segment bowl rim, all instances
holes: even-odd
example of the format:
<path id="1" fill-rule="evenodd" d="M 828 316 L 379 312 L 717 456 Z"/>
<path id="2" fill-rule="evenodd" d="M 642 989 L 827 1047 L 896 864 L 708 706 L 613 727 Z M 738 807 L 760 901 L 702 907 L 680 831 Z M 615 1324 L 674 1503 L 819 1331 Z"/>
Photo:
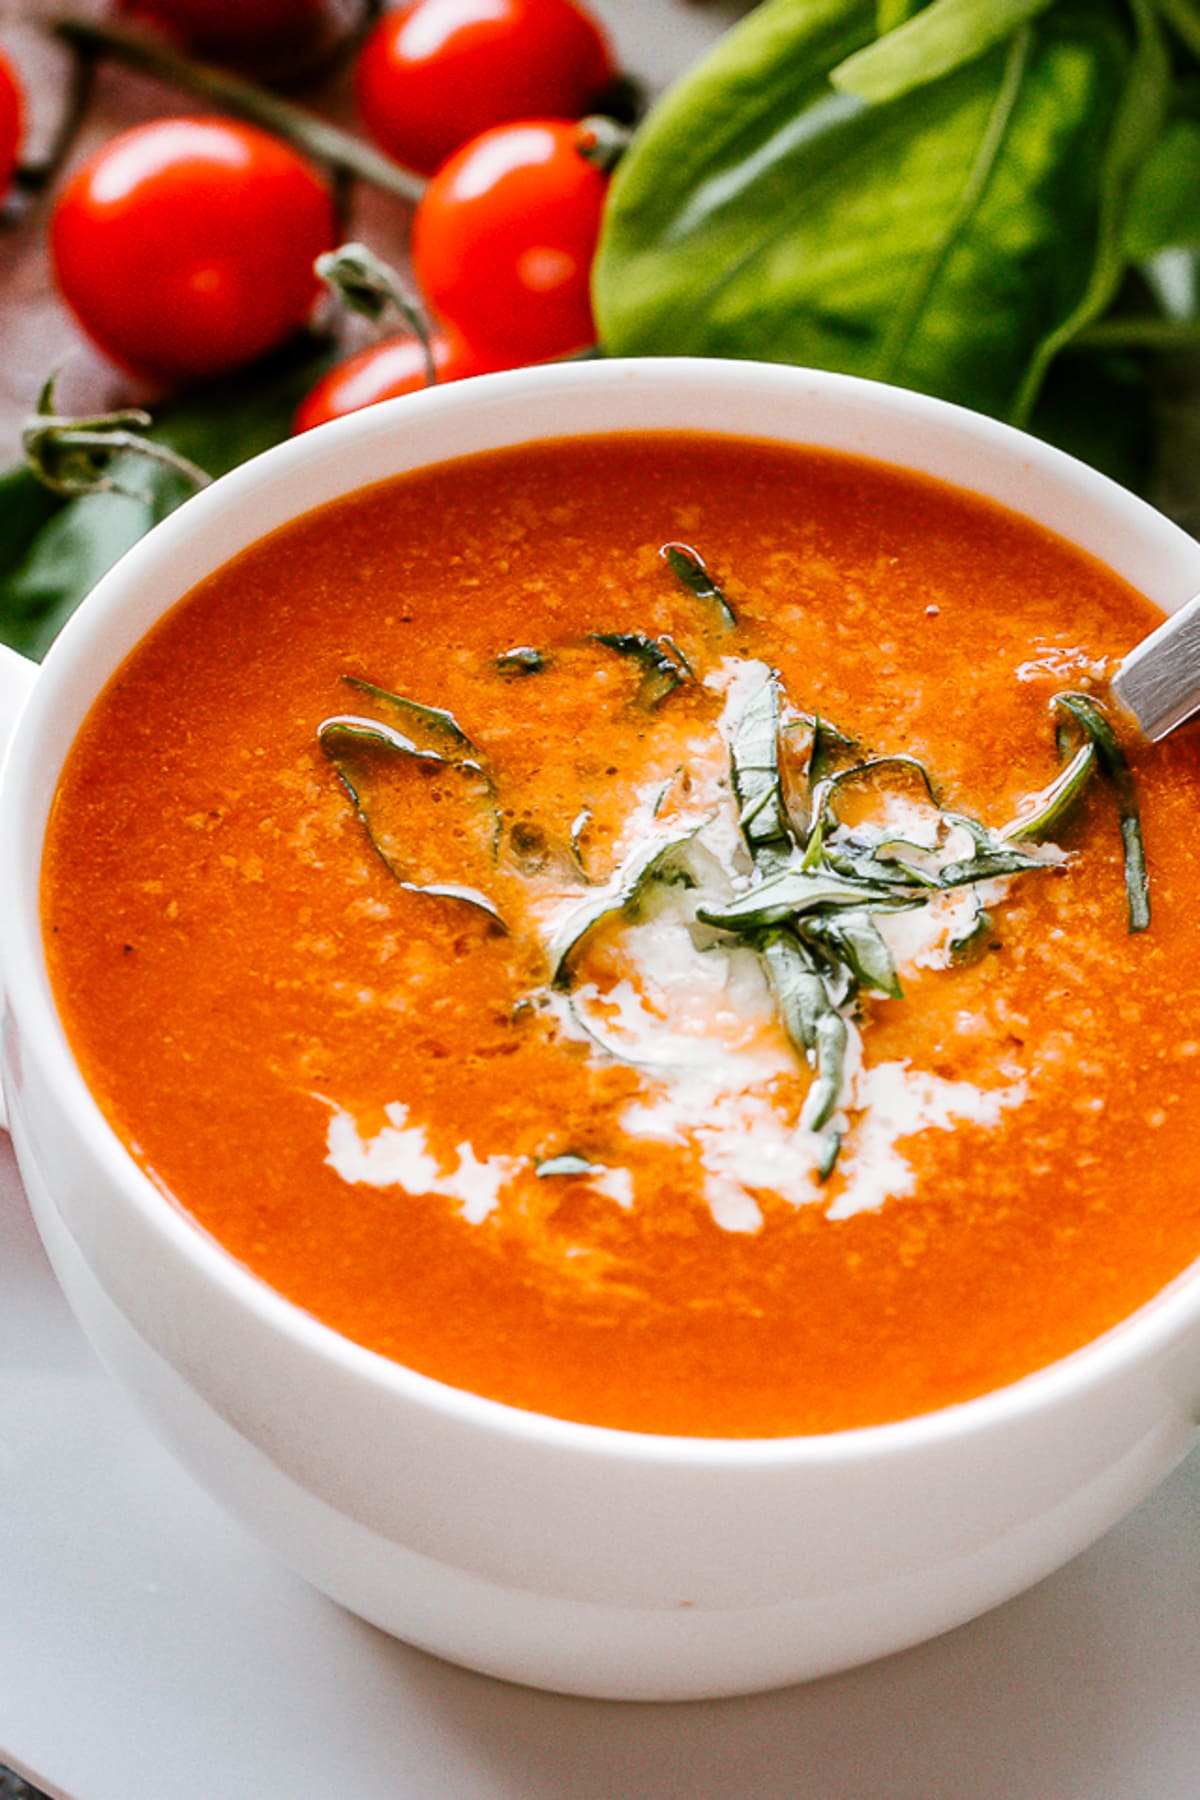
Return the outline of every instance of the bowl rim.
<path id="1" fill-rule="evenodd" d="M 45 821 L 30 816 L 40 746 L 61 688 L 90 664 L 103 661 L 102 676 L 89 682 L 92 701 L 125 657 L 107 648 L 109 622 L 125 613 L 138 586 L 230 515 L 251 515 L 257 494 L 314 463 L 334 469 L 343 449 L 414 433 L 431 413 L 493 416 L 532 396 L 569 395 L 616 382 L 648 395 L 699 388 L 715 396 L 733 386 L 768 392 L 780 385 L 960 433 L 1049 477 L 1057 487 L 1088 492 L 1144 536 L 1150 531 L 1200 580 L 1200 545 L 1153 508 L 1097 471 L 1004 423 L 913 391 L 831 372 L 721 359 L 647 358 L 536 366 L 484 376 L 383 402 L 279 444 L 221 477 L 148 533 L 101 579 L 52 645 L 11 743 L 0 798 L 0 946 L 5 1008 L 15 1016 L 94 1164 L 168 1251 L 260 1325 L 381 1394 L 483 1433 L 607 1460 L 721 1468 L 874 1463 L 968 1436 L 1072 1401 L 1168 1351 L 1200 1320 L 1200 1257 L 1136 1311 L 1066 1357 L 1005 1386 L 934 1411 L 873 1425 L 802 1436 L 762 1437 L 686 1437 L 591 1424 L 527 1410 L 455 1387 L 359 1345 L 274 1289 L 201 1227 L 136 1163 L 104 1116 L 76 1064 L 50 994 L 37 917 L 36 878 L 22 861 L 27 832 L 34 831 L 39 863 Z M 648 418 L 637 425 L 566 425 L 561 437 L 676 428 Z M 417 471 L 488 449 L 481 445 L 410 464 Z M 329 500 L 394 477 L 330 487 Z M 546 439 L 515 428 L 504 442 L 513 446 Z M 189 580 L 155 616 L 178 604 L 194 584 Z M 800 442 L 773 434 L 764 418 L 764 441 Z M 218 568 L 239 551 L 226 549 L 208 567 Z M 866 448 L 858 453 L 885 463 L 890 459 Z M 266 534 L 251 529 L 238 548 Z"/>

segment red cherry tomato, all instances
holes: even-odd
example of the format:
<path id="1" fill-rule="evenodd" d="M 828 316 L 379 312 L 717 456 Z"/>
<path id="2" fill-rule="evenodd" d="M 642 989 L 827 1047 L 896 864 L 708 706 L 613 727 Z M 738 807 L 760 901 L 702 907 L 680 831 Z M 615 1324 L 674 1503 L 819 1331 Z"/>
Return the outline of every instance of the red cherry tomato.
<path id="1" fill-rule="evenodd" d="M 88 335 L 108 355 L 136 373 L 167 380 L 218 374 L 250 361 L 280 342 L 304 321 L 318 290 L 313 260 L 336 242 L 336 219 L 329 191 L 308 164 L 286 145 L 253 127 L 218 118 L 167 118 L 129 129 L 108 141 L 71 179 L 59 197 L 51 222 L 51 246 L 61 291 Z"/>
<path id="2" fill-rule="evenodd" d="M 516 363 L 546 359 L 588 347 L 595 336 L 590 300 L 590 274 L 609 177 L 579 151 L 580 129 L 573 123 L 554 120 L 527 120 L 498 127 L 470 141 L 432 177 L 414 213 L 411 248 L 414 271 L 433 308 L 484 354 Z"/>
<path id="3" fill-rule="evenodd" d="M 360 55 L 356 73 L 357 99 L 363 123 L 372 137 L 403 164 L 428 175 L 467 140 L 494 125 L 526 117 L 575 118 L 586 112 L 613 78 L 616 69 L 605 37 L 598 25 L 570 0 L 410 0 L 387 14 L 372 31 Z"/>
<path id="4" fill-rule="evenodd" d="M 362 349 L 335 366 L 317 382 L 301 404 L 295 417 L 294 430 L 298 433 L 381 401 L 417 391 L 427 386 L 427 366 L 421 345 L 414 336 L 383 339 Z M 451 328 L 437 328 L 430 335 L 430 344 L 438 385 L 486 372 L 495 367 L 476 352 Z"/>
<path id="5" fill-rule="evenodd" d="M 22 90 L 10 65 L 4 57 L 0 55 L 0 197 L 6 192 L 16 167 L 23 128 L 23 105 Z"/>
<path id="6" fill-rule="evenodd" d="M 256 51 L 303 41 L 308 34 L 315 32 L 320 20 L 320 0 L 120 0 L 122 9 L 155 24 L 193 48 L 218 52 Z"/>

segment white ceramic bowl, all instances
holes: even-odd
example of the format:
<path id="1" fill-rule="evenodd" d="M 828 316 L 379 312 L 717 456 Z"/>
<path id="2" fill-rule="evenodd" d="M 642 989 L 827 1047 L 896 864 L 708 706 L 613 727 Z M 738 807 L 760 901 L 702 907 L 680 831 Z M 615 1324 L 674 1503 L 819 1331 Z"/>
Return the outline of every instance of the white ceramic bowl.
<path id="1" fill-rule="evenodd" d="M 804 1439 L 744 1442 L 655 1438 L 541 1418 L 448 1388 L 349 1343 L 269 1290 L 162 1198 L 106 1125 L 74 1065 L 48 989 L 36 912 L 41 837 L 62 759 L 97 690 L 154 620 L 207 573 L 256 538 L 317 504 L 398 471 L 517 442 L 622 429 L 695 428 L 829 446 L 932 473 L 1026 513 L 1092 552 L 1169 611 L 1200 589 L 1200 546 L 1142 503 L 1072 460 L 1001 425 L 920 396 L 827 374 L 748 364 L 666 360 L 565 366 L 507 373 L 381 405 L 279 448 L 221 480 L 158 528 L 104 579 L 55 645 L 37 679 L 11 655 L 0 661 L 0 703 L 11 716 L 29 686 L 0 794 L 0 938 L 5 999 L 4 1074 L 13 1137 L 36 1218 L 63 1287 L 95 1346 L 199 1481 L 316 1586 L 392 1633 L 482 1671 L 570 1692 L 640 1699 L 729 1695 L 825 1673 L 921 1640 L 990 1607 L 1062 1564 L 1138 1502 L 1193 1444 L 1200 1396 L 1200 1272 L 1193 1270 L 1118 1328 L 1049 1370 L 968 1404 L 892 1425 Z"/>

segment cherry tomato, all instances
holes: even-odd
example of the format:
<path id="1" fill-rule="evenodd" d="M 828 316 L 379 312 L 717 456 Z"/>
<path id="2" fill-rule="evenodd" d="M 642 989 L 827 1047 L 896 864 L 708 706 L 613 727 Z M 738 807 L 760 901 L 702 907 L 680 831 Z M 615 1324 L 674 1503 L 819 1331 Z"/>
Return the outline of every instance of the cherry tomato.
<path id="1" fill-rule="evenodd" d="M 409 167 L 429 175 L 464 142 L 494 125 L 526 117 L 575 118 L 586 112 L 613 78 L 616 69 L 602 29 L 571 0 L 409 0 L 384 16 L 369 36 L 358 61 L 356 79 L 358 105 L 365 128 L 385 150 Z"/>
<path id="2" fill-rule="evenodd" d="M 11 67 L 5 58 L 0 54 L 0 197 L 6 192 L 16 167 L 23 128 L 23 100 L 21 88 Z"/>
<path id="3" fill-rule="evenodd" d="M 414 213 L 411 248 L 414 271 L 433 308 L 484 354 L 514 363 L 541 360 L 585 348 L 595 340 L 589 284 L 608 178 L 579 148 L 580 128 L 572 122 L 529 119 L 495 128 L 473 139 L 445 163 L 431 179 Z"/>
<path id="4" fill-rule="evenodd" d="M 123 9 L 161 27 L 192 48 L 217 52 L 253 51 L 300 42 L 317 30 L 320 19 L 320 0 L 119 0 Z"/>
<path id="5" fill-rule="evenodd" d="M 51 222 L 51 245 L 60 289 L 85 331 L 106 354 L 136 373 L 167 380 L 218 374 L 250 361 L 283 340 L 304 321 L 318 290 L 313 260 L 336 242 L 336 219 L 329 191 L 311 167 L 292 149 L 256 128 L 221 118 L 159 119 L 117 134 L 74 174 L 58 199 Z"/>
<path id="6" fill-rule="evenodd" d="M 333 367 L 316 383 L 297 411 L 293 429 L 299 433 L 377 402 L 414 392 L 427 386 L 427 366 L 421 345 L 414 336 L 387 338 L 364 348 Z M 430 348 L 439 385 L 489 371 L 497 365 L 484 359 L 451 328 L 437 328 L 430 334 Z"/>

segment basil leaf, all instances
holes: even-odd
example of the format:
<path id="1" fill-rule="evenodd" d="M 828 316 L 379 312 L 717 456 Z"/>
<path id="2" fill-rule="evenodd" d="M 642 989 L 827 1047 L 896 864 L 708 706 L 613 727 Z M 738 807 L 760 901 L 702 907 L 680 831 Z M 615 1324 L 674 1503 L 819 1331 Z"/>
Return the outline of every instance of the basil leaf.
<path id="1" fill-rule="evenodd" d="M 462 752 L 480 762 L 480 753 L 452 715 L 448 711 L 401 696 L 359 677 L 343 675 L 342 679 L 348 685 L 371 698 L 408 728 L 417 728 L 418 734 L 448 743 L 458 752 Z"/>
<path id="2" fill-rule="evenodd" d="M 899 1000 L 903 994 L 890 950 L 867 911 L 851 910 L 806 921 L 805 934 L 827 945 L 852 974 L 857 984 Z"/>
<path id="3" fill-rule="evenodd" d="M 1144 162 L 1133 189 L 1124 230 L 1125 249 L 1135 261 L 1148 262 L 1162 252 L 1175 247 L 1200 248 L 1200 118 L 1182 117 L 1172 120 Z"/>
<path id="4" fill-rule="evenodd" d="M 1117 805 L 1123 849 L 1124 870 L 1130 933 L 1147 930 L 1150 923 L 1149 886 L 1136 792 L 1131 773 L 1122 747 L 1102 708 L 1087 694 L 1067 692 L 1056 695 L 1051 702 L 1053 708 L 1067 712 L 1094 748 L 1101 773 L 1112 789 Z"/>
<path id="5" fill-rule="evenodd" d="M 594 275 L 601 340 L 610 352 L 756 356 L 892 380 L 1004 416 L 1028 417 L 1053 354 L 1107 304 L 1124 263 L 1119 234 L 1130 184 L 1162 121 L 1165 92 L 1162 46 L 1145 0 L 1139 0 L 1134 40 L 1123 0 L 1060 0 L 1005 45 L 895 101 L 874 107 L 829 90 L 827 73 L 872 38 L 873 8 L 767 0 L 667 96 L 642 127 L 614 177 Z"/>
<path id="6" fill-rule="evenodd" d="M 660 553 L 682 585 L 696 597 L 712 604 L 724 625 L 731 627 L 737 624 L 736 613 L 724 594 L 713 580 L 702 557 L 687 544 L 671 542 L 661 546 Z"/>
<path id="7" fill-rule="evenodd" d="M 752 931 L 797 920 L 810 913 L 842 909 L 864 909 L 879 912 L 906 911 L 925 903 L 924 896 L 900 896 L 884 887 L 874 888 L 864 882 L 847 879 L 825 870 L 790 869 L 764 880 L 724 907 L 698 907 L 697 916 L 701 922 L 732 932 Z"/>
<path id="8" fill-rule="evenodd" d="M 570 961 L 588 935 L 605 921 L 628 911 L 636 905 L 650 881 L 664 877 L 672 861 L 696 836 L 702 826 L 702 820 L 669 837 L 652 840 L 639 846 L 626 860 L 607 883 L 568 915 L 553 933 L 547 946 L 551 985 L 561 987 L 570 981 Z"/>
<path id="9" fill-rule="evenodd" d="M 1028 797 L 1021 803 L 1013 820 L 997 834 L 999 841 L 1005 842 L 1013 839 L 1035 841 L 1043 839 L 1052 827 L 1068 815 L 1087 786 L 1095 769 L 1097 760 L 1095 746 L 1090 740 L 1082 744 L 1055 780 L 1037 794 Z"/>
<path id="10" fill-rule="evenodd" d="M 781 775 L 780 758 L 780 712 L 778 676 L 763 663 L 761 684 L 750 695 L 733 727 L 730 740 L 731 781 L 739 809 L 739 822 L 743 837 L 760 872 L 770 873 L 786 864 L 795 848 Z"/>
<path id="11" fill-rule="evenodd" d="M 972 919 L 967 929 L 960 934 L 949 939 L 948 948 L 952 963 L 959 965 L 972 961 L 984 950 L 993 930 L 994 923 L 991 915 L 984 909 L 977 896 L 973 896 L 974 908 Z"/>
<path id="12" fill-rule="evenodd" d="M 811 953 L 791 932 L 772 930 L 764 933 L 756 945 L 776 1001 L 780 1019 L 792 1043 L 803 1052 L 816 1046 L 818 1022 L 832 1007 L 824 981 Z"/>
<path id="13" fill-rule="evenodd" d="M 541 672 L 545 666 L 545 657 L 537 649 L 529 646 L 516 646 L 496 658 L 496 666 L 500 673 L 506 676 L 522 676 Z"/>
<path id="14" fill-rule="evenodd" d="M 586 1158 L 574 1152 L 566 1152 L 538 1162 L 534 1171 L 537 1177 L 543 1179 L 557 1177 L 576 1177 L 603 1172 L 604 1165 L 594 1164 Z"/>
<path id="15" fill-rule="evenodd" d="M 816 1076 L 807 1096 L 801 1117 L 802 1124 L 811 1131 L 819 1134 L 838 1105 L 844 1082 L 844 1065 L 848 1034 L 846 1023 L 839 1012 L 830 1010 L 818 1022 L 815 1051 Z M 827 1174 L 832 1167 L 831 1162 L 824 1166 Z"/>
<path id="16" fill-rule="evenodd" d="M 921 12 L 838 65 L 829 76 L 834 88 L 874 104 L 892 100 L 967 64 L 1006 39 L 1031 18 L 1046 10 L 1053 0 L 933 0 Z"/>
<path id="17" fill-rule="evenodd" d="M 637 662 L 645 671 L 636 695 L 636 703 L 648 710 L 655 710 L 681 683 L 690 678 L 691 672 L 681 652 L 666 639 L 652 639 L 641 634 L 613 632 L 609 633 L 591 633 L 593 640 Z"/>
<path id="18" fill-rule="evenodd" d="M 421 747 L 386 722 L 340 714 L 324 721 L 317 730 L 318 742 L 345 789 L 373 850 L 398 884 L 409 891 L 462 902 L 485 913 L 503 928 L 505 923 L 493 901 L 474 883 L 443 879 L 444 869 L 417 863 L 406 836 L 410 782 L 436 783 L 443 816 L 440 846 L 462 857 L 465 872 L 488 868 L 496 825 L 490 785 L 475 764 L 451 760 Z"/>

